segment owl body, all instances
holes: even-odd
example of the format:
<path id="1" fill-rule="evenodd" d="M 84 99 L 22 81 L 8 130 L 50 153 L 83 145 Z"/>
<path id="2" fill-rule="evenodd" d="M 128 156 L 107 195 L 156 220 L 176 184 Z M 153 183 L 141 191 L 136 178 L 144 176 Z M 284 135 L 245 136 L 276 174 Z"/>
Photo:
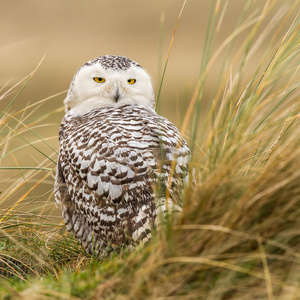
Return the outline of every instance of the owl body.
<path id="1" fill-rule="evenodd" d="M 76 91 L 76 74 L 65 101 L 68 111 L 61 124 L 59 135 L 60 147 L 55 185 L 55 195 L 56 203 L 61 203 L 63 216 L 67 230 L 71 231 L 89 253 L 95 253 L 102 256 L 114 249 L 125 245 L 131 249 L 140 242 L 148 242 L 152 230 L 159 218 L 159 214 L 169 211 L 180 211 L 183 186 L 188 182 L 188 163 L 190 152 L 187 144 L 173 124 L 156 113 L 153 108 L 153 89 L 143 92 L 137 91 L 131 96 L 126 85 L 133 78 L 137 83 L 140 78 L 132 69 L 143 70 L 138 64 L 120 56 L 110 56 L 101 66 L 101 57 L 87 63 L 85 67 L 89 69 L 95 65 L 106 75 L 104 83 L 112 77 L 111 84 L 106 91 L 107 95 L 93 93 L 81 102 L 78 98 L 81 91 Z M 93 70 L 89 79 L 100 78 L 98 69 L 98 73 Z M 113 65 L 119 58 L 123 65 L 115 70 Z M 145 82 L 143 88 L 149 86 L 147 74 Z M 126 77 L 122 82 L 122 76 Z M 145 101 L 142 95 L 146 95 Z"/>

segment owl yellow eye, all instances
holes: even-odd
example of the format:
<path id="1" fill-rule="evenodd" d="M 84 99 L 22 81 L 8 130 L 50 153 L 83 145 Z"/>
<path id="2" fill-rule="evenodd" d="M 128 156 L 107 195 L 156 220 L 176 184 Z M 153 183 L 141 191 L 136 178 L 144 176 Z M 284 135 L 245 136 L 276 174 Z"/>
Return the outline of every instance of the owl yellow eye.
<path id="1" fill-rule="evenodd" d="M 136 79 L 129 79 L 126 81 L 130 84 L 134 84 L 136 81 Z"/>
<path id="2" fill-rule="evenodd" d="M 93 80 L 98 83 L 104 83 L 106 81 L 105 78 L 99 77 L 94 77 Z"/>

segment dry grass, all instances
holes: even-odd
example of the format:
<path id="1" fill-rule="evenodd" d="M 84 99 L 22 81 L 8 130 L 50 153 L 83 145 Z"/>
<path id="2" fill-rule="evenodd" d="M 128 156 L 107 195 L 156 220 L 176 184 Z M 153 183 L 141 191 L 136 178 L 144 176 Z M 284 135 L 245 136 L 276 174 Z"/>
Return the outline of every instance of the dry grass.
<path id="1" fill-rule="evenodd" d="M 16 113 L 10 111 L 17 96 L 10 95 L 17 89 L 3 93 L 8 104 L 1 117 L 1 154 L 2 172 L 13 172 L 0 197 L 0 274 L 4 279 L 0 281 L 0 297 L 7 299 L 101 299 L 268 299 L 300 299 L 300 164 L 299 121 L 300 113 L 299 90 L 299 14 L 286 32 L 282 32 L 282 26 L 297 7 L 298 1 L 289 9 L 283 8 L 275 13 L 270 24 L 264 24 L 265 16 L 271 12 L 275 1 L 266 1 L 262 13 L 251 14 L 252 1 L 248 1 L 234 31 L 217 50 L 213 46 L 217 31 L 225 17 L 226 4 L 220 8 L 220 1 L 212 1 L 209 23 L 198 82 L 182 125 L 182 134 L 189 136 L 193 154 L 192 164 L 196 172 L 196 186 L 186 189 L 182 216 L 174 223 L 169 222 L 158 230 L 151 243 L 128 255 L 125 250 L 102 261 L 87 255 L 73 238 L 65 232 L 59 218 L 54 218 L 51 188 L 57 154 L 48 142 L 53 137 L 45 138 L 39 134 L 39 127 L 61 109 L 42 116 L 34 117 L 34 113 L 45 100 L 33 105 L 27 105 L 23 110 Z M 219 76 L 214 82 L 216 87 L 210 101 L 204 99 L 206 85 L 210 78 L 210 71 L 217 68 Z M 34 167 L 25 167 L 21 155 L 31 147 L 39 155 Z M 262 44 L 267 49 L 260 59 L 260 64 L 252 68 L 251 59 Z M 232 53 L 233 45 L 240 33 L 247 33 L 237 52 Z M 39 194 L 40 185 L 48 187 L 49 193 Z M 274 36 L 267 45 L 263 44 L 265 38 L 270 35 Z M 23 143 L 16 145 L 15 139 L 21 138 Z"/>

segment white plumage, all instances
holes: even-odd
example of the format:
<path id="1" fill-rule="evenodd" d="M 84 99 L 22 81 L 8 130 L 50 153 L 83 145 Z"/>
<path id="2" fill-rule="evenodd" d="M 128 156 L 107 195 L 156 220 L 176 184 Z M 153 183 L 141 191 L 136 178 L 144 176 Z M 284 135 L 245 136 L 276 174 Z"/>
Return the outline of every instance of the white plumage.
<path id="1" fill-rule="evenodd" d="M 155 99 L 150 77 L 141 66 L 125 57 L 109 55 L 96 58 L 83 65 L 73 78 L 65 102 L 67 113 L 62 121 L 59 134 L 60 146 L 55 185 L 55 201 L 62 204 L 62 213 L 67 230 L 71 231 L 89 253 L 96 253 L 101 256 L 124 245 L 132 247 L 142 241 L 147 242 L 151 236 L 151 231 L 159 218 L 158 214 L 170 209 L 179 211 L 184 183 L 188 181 L 188 163 L 190 152 L 185 140 L 181 138 L 177 128 L 166 119 L 156 114 L 154 110 Z"/>

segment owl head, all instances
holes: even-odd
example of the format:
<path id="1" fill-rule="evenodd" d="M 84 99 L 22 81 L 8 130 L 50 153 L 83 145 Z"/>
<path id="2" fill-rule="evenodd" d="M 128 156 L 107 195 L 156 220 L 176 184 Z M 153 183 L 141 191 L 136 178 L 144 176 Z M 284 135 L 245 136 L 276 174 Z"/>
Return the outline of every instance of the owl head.
<path id="1" fill-rule="evenodd" d="M 146 71 L 137 63 L 123 56 L 105 55 L 94 59 L 87 62 L 77 71 L 71 83 L 66 97 L 64 101 L 66 111 L 72 110 L 75 113 L 84 113 L 92 109 L 102 107 L 115 107 L 125 105 L 144 105 L 154 109 L 155 103 L 155 97 L 150 77 Z"/>

